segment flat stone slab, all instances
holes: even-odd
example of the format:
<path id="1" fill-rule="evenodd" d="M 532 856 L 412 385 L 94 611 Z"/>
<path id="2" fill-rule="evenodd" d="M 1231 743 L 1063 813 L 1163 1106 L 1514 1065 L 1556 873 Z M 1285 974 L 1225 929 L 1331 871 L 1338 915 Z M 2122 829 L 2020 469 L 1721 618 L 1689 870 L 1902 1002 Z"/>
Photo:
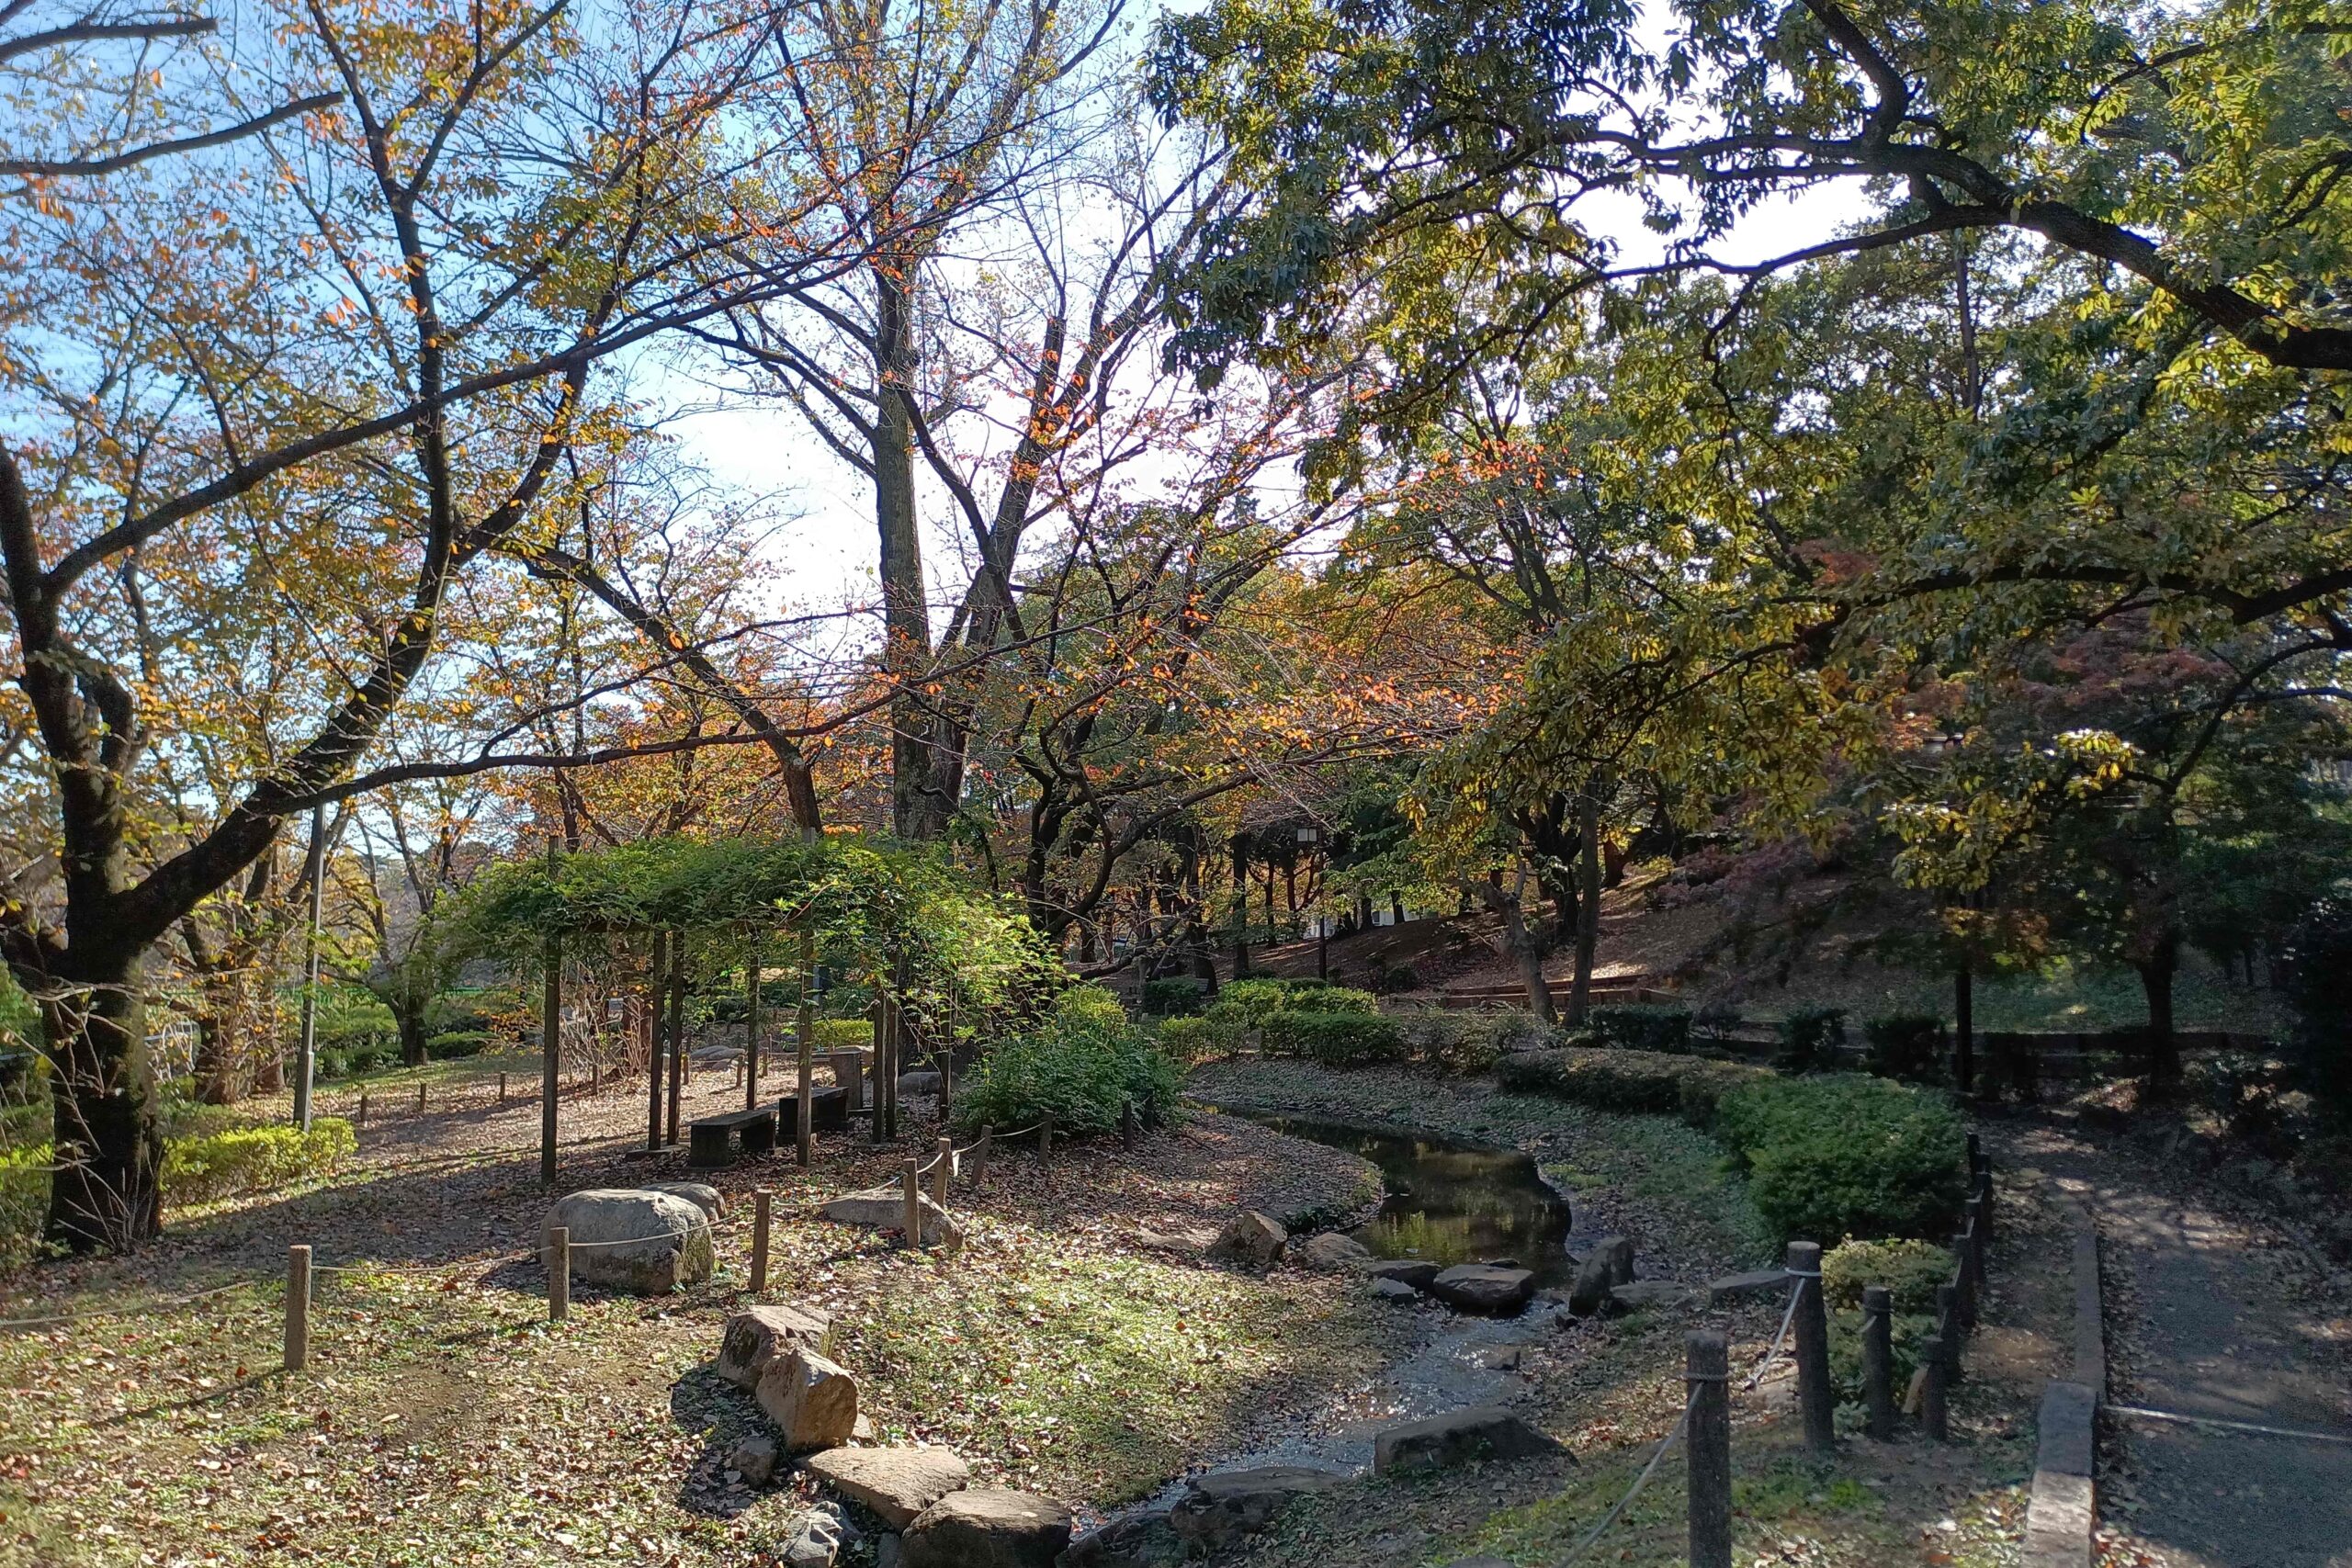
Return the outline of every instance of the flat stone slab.
<path id="1" fill-rule="evenodd" d="M 887 1229 L 903 1229 L 905 1223 L 903 1187 L 891 1183 L 829 1200 L 819 1207 L 820 1217 L 832 1222 Z M 953 1226 L 949 1216 L 925 1193 L 918 1196 L 922 1238 L 925 1243 L 944 1239 Z"/>
<path id="2" fill-rule="evenodd" d="M 1047 1498 L 1000 1488 L 968 1488 L 949 1494 L 919 1516 L 899 1537 L 901 1568 L 1051 1568 L 1071 1540 L 1071 1514 L 1063 1505 Z"/>
<path id="3" fill-rule="evenodd" d="M 1628 1311 L 1648 1308 L 1679 1308 L 1699 1305 L 1705 1301 L 1705 1292 L 1702 1289 L 1686 1284 L 1663 1280 L 1638 1280 L 1612 1286 L 1610 1294 L 1611 1303 L 1619 1309 Z"/>
<path id="4" fill-rule="evenodd" d="M 1485 1461 L 1508 1460 L 1566 1452 L 1564 1447 L 1502 1406 L 1473 1406 L 1385 1429 L 1375 1434 L 1374 1470 L 1377 1475 L 1433 1470 Z"/>
<path id="5" fill-rule="evenodd" d="M 1416 1292 L 1427 1290 L 1443 1269 L 1443 1266 L 1434 1261 L 1417 1259 L 1387 1259 L 1374 1262 L 1367 1270 L 1372 1278 L 1399 1280 Z"/>
<path id="6" fill-rule="evenodd" d="M 1707 1288 L 1710 1305 L 1720 1305 L 1741 1300 L 1782 1295 L 1787 1292 L 1789 1279 L 1783 1269 L 1768 1269 L 1726 1275 L 1711 1280 Z"/>
<path id="7" fill-rule="evenodd" d="M 1461 1265 L 1440 1271 L 1429 1287 L 1431 1294 L 1462 1311 L 1500 1315 L 1517 1313 L 1533 1294 L 1534 1275 L 1528 1269 L 1481 1265 Z"/>
<path id="8" fill-rule="evenodd" d="M 1186 1495 L 1170 1509 L 1170 1523 L 1174 1532 L 1198 1552 L 1213 1552 L 1263 1529 L 1296 1497 L 1330 1489 L 1346 1479 L 1336 1473 L 1303 1466 L 1275 1465 L 1234 1472 L 1212 1472 L 1193 1479 Z"/>
<path id="9" fill-rule="evenodd" d="M 1176 1568 L 1185 1560 L 1185 1543 L 1172 1528 L 1166 1511 L 1157 1511 L 1130 1517 L 1096 1530 L 1074 1541 L 1059 1560 L 1059 1568 Z"/>
<path id="10" fill-rule="evenodd" d="M 904 1530 L 922 1513 L 948 1495 L 967 1486 L 970 1473 L 967 1461 L 945 1447 L 842 1448 L 819 1452 L 806 1462 L 807 1472 L 841 1495 L 871 1510 L 893 1530 Z"/>
<path id="11" fill-rule="evenodd" d="M 1371 1282 L 1371 1293 L 1375 1300 L 1396 1305 L 1415 1305 L 1422 1300 L 1421 1294 L 1409 1284 L 1398 1280 L 1387 1278 L 1375 1278 Z"/>

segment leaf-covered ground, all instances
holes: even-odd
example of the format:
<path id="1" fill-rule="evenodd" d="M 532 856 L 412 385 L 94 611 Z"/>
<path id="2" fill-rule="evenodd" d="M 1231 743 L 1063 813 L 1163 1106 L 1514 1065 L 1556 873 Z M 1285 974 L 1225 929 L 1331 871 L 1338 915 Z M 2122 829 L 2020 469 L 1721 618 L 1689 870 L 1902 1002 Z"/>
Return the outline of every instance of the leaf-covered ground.
<path id="1" fill-rule="evenodd" d="M 1216 1116 L 1147 1138 L 1131 1156 L 1113 1145 L 1058 1149 L 1048 1172 L 1031 1151 L 999 1150 L 988 1188 L 952 1199 L 971 1239 L 954 1259 L 810 1217 L 815 1199 L 884 1180 L 911 1148 L 835 1139 L 808 1175 L 784 1160 L 736 1167 L 717 1179 L 732 1201 L 718 1229 L 720 1277 L 688 1294 L 650 1302 L 576 1289 L 569 1323 L 545 1324 L 543 1269 L 526 1256 L 547 1200 L 536 1179 L 537 1105 L 495 1103 L 494 1066 L 436 1080 L 424 1112 L 377 1095 L 357 1164 L 327 1183 L 175 1217 L 165 1241 L 130 1259 L 44 1266 L 12 1277 L 0 1319 L 110 1311 L 219 1288 L 198 1302 L 0 1331 L 0 1562 L 46 1568 L 201 1562 L 757 1563 L 790 1533 L 808 1498 L 791 1485 L 758 1495 L 727 1482 L 723 1455 L 758 1419 L 750 1399 L 707 1372 L 726 1314 L 742 1303 L 753 1186 L 777 1190 L 771 1295 L 833 1313 L 838 1358 L 860 1374 L 879 1432 L 954 1443 L 986 1475 L 1098 1508 L 1140 1495 L 1285 1412 L 1310 1412 L 1362 1382 L 1406 1331 L 1394 1317 L 1364 1313 L 1340 1280 L 1289 1271 L 1260 1280 L 1141 1246 L 1136 1232 L 1206 1234 L 1244 1203 L 1279 1213 L 1351 1211 L 1377 1195 L 1369 1169 L 1352 1157 Z M 564 1189 L 684 1176 L 681 1159 L 624 1160 L 643 1129 L 643 1100 L 624 1091 L 564 1102 Z M 292 1379 L 279 1371 L 284 1247 L 297 1240 L 318 1252 L 311 1368 Z M 739 1101 L 723 1073 L 689 1089 L 689 1115 Z"/>

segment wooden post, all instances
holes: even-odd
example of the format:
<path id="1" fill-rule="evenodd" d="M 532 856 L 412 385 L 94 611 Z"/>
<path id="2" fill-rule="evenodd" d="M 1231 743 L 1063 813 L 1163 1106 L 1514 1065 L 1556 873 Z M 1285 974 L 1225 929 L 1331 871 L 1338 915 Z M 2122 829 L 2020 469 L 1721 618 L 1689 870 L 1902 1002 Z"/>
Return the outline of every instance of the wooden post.
<path id="1" fill-rule="evenodd" d="M 1138 1134 L 1138 1122 L 1132 1100 L 1123 1102 L 1120 1119 L 1120 1134 L 1124 1151 L 1131 1153 L 1136 1149 Z"/>
<path id="2" fill-rule="evenodd" d="M 592 1097 L 601 1097 L 601 1057 L 592 1058 L 591 1090 Z"/>
<path id="3" fill-rule="evenodd" d="M 426 1111 L 426 1094 L 427 1085 L 421 1081 L 417 1084 L 416 1112 L 421 1115 Z"/>
<path id="4" fill-rule="evenodd" d="M 976 1148 L 972 1185 L 977 1189 L 987 1181 L 992 1145 L 993 1125 L 983 1124 Z"/>
<path id="5" fill-rule="evenodd" d="M 1863 1292 L 1861 1339 L 1867 1433 L 1873 1440 L 1891 1441 L 1894 1431 L 1895 1403 L 1892 1385 L 1893 1372 L 1891 1333 L 1892 1292 L 1886 1286 L 1866 1286 Z"/>
<path id="6" fill-rule="evenodd" d="M 768 1188 L 755 1190 L 750 1288 L 753 1294 L 763 1293 L 767 1286 L 773 1192 Z"/>
<path id="7" fill-rule="evenodd" d="M 1690 1568 L 1732 1568 L 1730 1433 L 1728 1348 L 1725 1336 L 1718 1330 L 1694 1330 L 1686 1334 L 1686 1380 L 1690 1387 L 1687 1422 L 1689 1554 Z"/>
<path id="8" fill-rule="evenodd" d="M 569 1304 L 569 1229 L 565 1226 L 555 1226 L 548 1229 L 547 1252 L 548 1317 L 549 1322 L 561 1322 L 567 1318 Z"/>
<path id="9" fill-rule="evenodd" d="M 936 1164 L 933 1186 L 933 1200 L 944 1210 L 948 1201 L 955 1147 L 950 1137 L 943 1134 L 936 1141 Z"/>
<path id="10" fill-rule="evenodd" d="M 288 1247 L 285 1313 L 283 1359 L 284 1370 L 290 1373 L 303 1371 L 308 1356 L 311 1247 L 297 1243 Z"/>
<path id="11" fill-rule="evenodd" d="M 360 1093 L 356 1115 L 356 1126 L 364 1128 L 367 1122 L 368 1103 L 368 1089 L 362 1087 Z"/>
<path id="12" fill-rule="evenodd" d="M 1794 1320 L 1794 1354 L 1799 1374 L 1799 1391 L 1808 1446 L 1821 1453 L 1835 1451 L 1834 1413 L 1835 1397 L 1829 1378 L 1826 1316 L 1820 1278 L 1822 1249 L 1817 1243 L 1800 1241 L 1788 1244 L 1784 1267 L 1794 1279 L 1797 1300 Z"/>
<path id="13" fill-rule="evenodd" d="M 1973 1293 L 1981 1293 L 1985 1281 L 1986 1243 L 1986 1213 L 1990 1204 L 1981 1194 L 1971 1199 L 1965 1206 L 1966 1228 L 1971 1242 L 1969 1261 L 1973 1279 Z"/>
<path id="14" fill-rule="evenodd" d="M 508 1074 L 503 1070 L 498 1076 L 498 1088 L 497 1103 L 503 1107 L 508 1102 Z"/>
<path id="15" fill-rule="evenodd" d="M 747 1111 L 756 1109 L 759 1098 L 760 1057 L 760 997 L 763 947 L 759 932 L 754 931 L 752 938 L 750 957 L 747 965 L 747 1030 L 742 1082 L 745 1092 L 744 1107 Z"/>
<path id="16" fill-rule="evenodd" d="M 1932 1336 L 1922 1341 L 1921 1353 L 1925 1375 L 1921 1408 L 1923 1428 L 1928 1439 L 1939 1442 L 1948 1440 L 1947 1387 L 1949 1379 L 1949 1348 L 1942 1336 Z"/>
<path id="17" fill-rule="evenodd" d="M 546 938 L 544 957 L 545 987 L 543 1004 L 541 1111 L 539 1171 L 542 1183 L 552 1187 L 557 1179 L 562 995 L 562 949 L 560 934 L 550 930 Z M 555 844 L 550 839 L 549 860 L 551 867 L 555 857 Z"/>
<path id="18" fill-rule="evenodd" d="M 1951 1246 L 1955 1263 L 1953 1284 L 1958 1320 L 1963 1328 L 1973 1326 L 1976 1319 L 1973 1272 L 1970 1260 L 1973 1244 L 1969 1234 L 1963 1231 L 1952 1235 Z"/>
<path id="19" fill-rule="evenodd" d="M 658 1152 L 661 1147 L 663 1066 L 667 1016 L 666 1000 L 666 978 L 670 936 L 667 932 L 657 932 L 648 969 L 649 1010 L 647 1021 L 647 1050 L 649 1082 L 647 1152 Z"/>
<path id="20" fill-rule="evenodd" d="M 681 1096 L 688 1064 L 684 1036 L 684 1013 L 686 987 L 684 932 L 672 932 L 670 978 L 671 982 L 670 1080 L 667 1090 L 665 1144 L 674 1145 L 679 1140 L 681 1122 Z"/>
<path id="21" fill-rule="evenodd" d="M 1949 1381 L 1958 1381 L 1962 1327 L 1957 1287 L 1950 1282 L 1935 1287 L 1936 1314 L 1936 1336 L 1943 1347 L 1943 1360 Z"/>
<path id="22" fill-rule="evenodd" d="M 920 1166 L 918 1161 L 910 1157 L 906 1161 L 903 1170 L 903 1224 L 908 1247 L 921 1247 L 922 1200 Z"/>
<path id="23" fill-rule="evenodd" d="M 1039 1149 L 1041 1165 L 1049 1163 L 1051 1157 L 1054 1126 L 1052 1115 L 1048 1114 L 1042 1118 L 1039 1128 Z"/>
<path id="24" fill-rule="evenodd" d="M 813 1158 L 813 1043 L 814 1036 L 813 989 L 815 982 L 815 932 L 805 926 L 800 933 L 800 993 L 797 1021 L 797 1083 L 796 1152 L 798 1164 L 806 1168 Z M 853 1104 L 859 1096 L 852 1095 Z"/>

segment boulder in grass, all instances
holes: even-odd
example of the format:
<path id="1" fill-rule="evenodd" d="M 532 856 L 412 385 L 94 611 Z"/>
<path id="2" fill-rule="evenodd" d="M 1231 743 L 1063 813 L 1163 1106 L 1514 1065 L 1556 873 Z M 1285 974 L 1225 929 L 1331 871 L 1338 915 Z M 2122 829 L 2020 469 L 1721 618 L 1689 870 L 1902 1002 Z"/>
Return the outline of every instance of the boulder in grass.
<path id="1" fill-rule="evenodd" d="M 1288 1233 L 1279 1223 L 1260 1212 L 1247 1210 L 1227 1224 L 1211 1245 L 1208 1255 L 1213 1258 L 1257 1268 L 1270 1267 L 1281 1260 L 1288 1244 Z"/>
<path id="2" fill-rule="evenodd" d="M 549 1207 L 541 1233 L 560 1226 L 569 1230 L 571 1272 L 593 1284 L 641 1295 L 663 1294 L 712 1277 L 715 1257 L 709 1223 L 703 1211 L 690 1201 L 668 1193 L 622 1189 L 591 1189 L 568 1194 Z"/>
<path id="3" fill-rule="evenodd" d="M 719 1190 L 707 1183 L 694 1182 L 652 1182 L 643 1184 L 639 1190 L 664 1193 L 684 1199 L 695 1204 L 708 1219 L 715 1221 L 723 1217 L 725 1209 L 724 1198 Z"/>
<path id="4" fill-rule="evenodd" d="M 1599 1259 L 1607 1269 L 1609 1282 L 1611 1286 L 1632 1282 L 1634 1278 L 1634 1253 L 1632 1240 L 1623 1236 L 1609 1236 L 1597 1239 L 1591 1244 L 1579 1261 L 1586 1264 Z"/>
<path id="5" fill-rule="evenodd" d="M 1566 1449 L 1510 1411 L 1501 1406 L 1475 1406 L 1387 1428 L 1375 1434 L 1374 1469 L 1378 1475 L 1441 1469 L 1471 1462 L 1510 1460 L 1566 1452 Z"/>
<path id="6" fill-rule="evenodd" d="M 895 1182 L 825 1201 L 819 1209 L 820 1217 L 837 1223 L 872 1226 L 883 1229 L 904 1229 L 905 1209 L 902 1185 Z M 949 1216 L 927 1194 L 918 1197 L 922 1242 L 928 1244 L 944 1240 L 954 1228 Z"/>
<path id="7" fill-rule="evenodd" d="M 836 1448 L 852 1440 L 857 1421 L 858 1388 L 854 1379 L 842 1368 L 815 1351 L 797 1350 L 768 1362 L 754 1390 L 759 1405 L 778 1428 L 786 1451 L 796 1453 Z"/>
<path id="8" fill-rule="evenodd" d="M 1592 1256 L 1587 1258 L 1579 1266 L 1569 1291 L 1567 1305 L 1572 1314 L 1584 1317 L 1595 1316 L 1610 1309 L 1612 1292 L 1610 1260 L 1604 1258 Z"/>
<path id="9" fill-rule="evenodd" d="M 1297 1497 L 1335 1487 L 1345 1478 L 1333 1472 L 1293 1465 L 1272 1465 L 1235 1472 L 1207 1473 L 1195 1478 L 1170 1512 L 1170 1527 L 1198 1554 L 1214 1553 L 1264 1529 Z"/>
<path id="10" fill-rule="evenodd" d="M 1507 1316 L 1521 1310 L 1533 1294 L 1534 1275 L 1528 1269 L 1481 1265 L 1460 1265 L 1441 1271 L 1431 1281 L 1430 1292 L 1459 1311 Z"/>
<path id="11" fill-rule="evenodd" d="M 753 1388 L 771 1359 L 797 1349 L 822 1351 L 830 1327 L 829 1317 L 788 1305 L 773 1303 L 751 1307 L 729 1316 L 714 1370 L 721 1377 L 741 1387 Z"/>
<path id="12" fill-rule="evenodd" d="M 1445 1267 L 1438 1262 L 1421 1259 L 1386 1259 L 1373 1262 L 1367 1271 L 1374 1280 L 1396 1280 L 1416 1292 L 1427 1291 Z"/>
<path id="13" fill-rule="evenodd" d="M 901 1568 L 1051 1568 L 1070 1541 L 1072 1530 L 1070 1510 L 1052 1499 L 1000 1488 L 970 1488 L 951 1493 L 920 1515 L 899 1537 Z"/>
<path id="14" fill-rule="evenodd" d="M 819 1453 L 806 1462 L 808 1472 L 840 1495 L 870 1509 L 892 1530 L 903 1530 L 941 1498 L 967 1486 L 970 1473 L 967 1461 L 945 1447 L 841 1447 Z"/>
<path id="15" fill-rule="evenodd" d="M 897 1081 L 898 1090 L 900 1096 L 936 1095 L 942 1091 L 944 1079 L 940 1071 L 925 1069 L 904 1072 L 899 1075 Z"/>
<path id="16" fill-rule="evenodd" d="M 1336 1232 L 1317 1235 L 1305 1242 L 1288 1248 L 1288 1259 L 1297 1266 L 1323 1272 L 1341 1272 L 1363 1268 L 1373 1260 L 1369 1250 L 1352 1238 Z"/>

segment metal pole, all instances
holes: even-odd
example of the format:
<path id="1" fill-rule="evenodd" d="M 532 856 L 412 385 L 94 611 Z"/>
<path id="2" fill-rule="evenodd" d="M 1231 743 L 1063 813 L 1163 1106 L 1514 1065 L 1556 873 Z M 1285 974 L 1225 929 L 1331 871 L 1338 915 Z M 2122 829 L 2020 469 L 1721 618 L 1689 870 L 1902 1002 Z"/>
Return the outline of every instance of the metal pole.
<path id="1" fill-rule="evenodd" d="M 305 986 L 301 1009 L 293 1113 L 296 1128 L 306 1133 L 311 1129 L 315 1055 L 317 1000 L 320 982 L 320 941 L 322 919 L 325 843 L 325 807 L 322 804 L 313 807 L 306 873 L 310 880 L 311 895 L 304 964 Z"/>
<path id="2" fill-rule="evenodd" d="M 1730 1433 L 1728 1344 L 1724 1332 L 1696 1329 L 1686 1334 L 1686 1378 L 1690 1389 L 1687 1428 L 1689 1554 L 1690 1568 L 1732 1568 Z"/>

